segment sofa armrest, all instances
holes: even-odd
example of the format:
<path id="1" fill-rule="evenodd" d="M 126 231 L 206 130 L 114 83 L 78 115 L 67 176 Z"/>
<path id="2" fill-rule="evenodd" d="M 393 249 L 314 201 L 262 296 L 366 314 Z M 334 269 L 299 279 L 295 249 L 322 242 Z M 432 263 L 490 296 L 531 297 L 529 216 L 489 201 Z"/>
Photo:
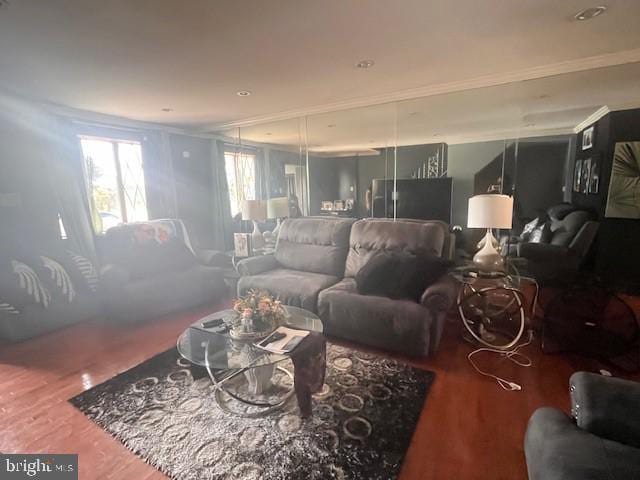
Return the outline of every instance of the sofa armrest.
<path id="1" fill-rule="evenodd" d="M 636 382 L 585 372 L 577 372 L 572 375 L 570 381 L 572 412 L 578 427 L 600 437 L 635 447 L 640 448 L 640 384 Z"/>
<path id="2" fill-rule="evenodd" d="M 458 290 L 458 286 L 455 280 L 448 274 L 444 275 L 437 281 L 425 289 L 420 299 L 420 303 L 428 309 L 439 312 L 448 312 L 455 303 Z"/>
<path id="3" fill-rule="evenodd" d="M 228 255 L 223 252 L 216 250 L 205 249 L 197 250 L 197 257 L 200 263 L 208 266 L 227 267 L 231 267 L 231 259 Z"/>
<path id="4" fill-rule="evenodd" d="M 240 261 L 236 264 L 236 269 L 241 276 L 245 276 L 256 275 L 277 268 L 279 264 L 274 255 L 270 254 L 271 255 L 261 255 L 244 259 Z"/>
<path id="5" fill-rule="evenodd" d="M 573 256 L 570 250 L 566 247 L 550 244 L 525 242 L 518 244 L 518 256 L 523 257 L 531 261 L 538 262 L 551 262 L 560 261 L 564 262 L 568 256 Z"/>
<path id="6" fill-rule="evenodd" d="M 129 282 L 130 278 L 130 274 L 128 270 L 120 266 L 112 264 L 106 264 L 100 271 L 100 281 L 102 286 L 107 289 L 113 290 Z"/>

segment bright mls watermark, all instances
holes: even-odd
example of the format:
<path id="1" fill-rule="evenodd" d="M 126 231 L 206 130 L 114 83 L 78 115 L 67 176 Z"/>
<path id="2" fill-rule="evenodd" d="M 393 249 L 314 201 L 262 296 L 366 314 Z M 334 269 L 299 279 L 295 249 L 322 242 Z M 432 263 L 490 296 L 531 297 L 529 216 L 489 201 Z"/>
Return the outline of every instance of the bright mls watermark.
<path id="1" fill-rule="evenodd" d="M 78 480 L 78 455 L 74 454 L 0 454 L 0 479 L 5 480 Z"/>

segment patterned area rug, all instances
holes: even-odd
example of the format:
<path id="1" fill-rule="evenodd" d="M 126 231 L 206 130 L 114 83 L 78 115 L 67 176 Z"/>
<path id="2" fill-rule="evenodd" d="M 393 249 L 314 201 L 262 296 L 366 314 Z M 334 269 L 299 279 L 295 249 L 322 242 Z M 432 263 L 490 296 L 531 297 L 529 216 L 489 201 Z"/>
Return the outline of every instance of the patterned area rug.
<path id="1" fill-rule="evenodd" d="M 304 420 L 299 417 L 295 396 L 279 411 L 262 418 L 247 418 L 229 414 L 221 409 L 214 399 L 212 383 L 208 377 L 194 379 L 186 361 L 173 348 L 71 399 L 71 403 L 147 462 L 175 480 L 326 479 L 392 479 L 397 477 L 426 396 L 434 377 L 433 373 L 416 369 L 385 358 L 329 344 L 327 352 L 327 374 L 324 389 L 313 397 L 313 418 Z M 278 369 L 275 375 L 273 390 L 268 394 L 276 395 L 291 386 L 291 378 Z M 226 407 L 242 412 L 243 405 L 225 395 Z M 238 378 L 238 390 L 246 382 Z M 292 371 L 292 365 L 284 363 L 283 367 Z"/>

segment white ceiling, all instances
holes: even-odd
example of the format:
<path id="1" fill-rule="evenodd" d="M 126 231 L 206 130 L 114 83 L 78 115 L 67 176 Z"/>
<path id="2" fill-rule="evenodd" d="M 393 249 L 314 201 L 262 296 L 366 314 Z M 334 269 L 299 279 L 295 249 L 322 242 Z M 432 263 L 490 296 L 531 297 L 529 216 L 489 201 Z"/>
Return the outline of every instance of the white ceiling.
<path id="1" fill-rule="evenodd" d="M 588 22 L 573 21 L 576 11 L 594 5 L 588 0 L 396 0 L 231 0 L 108 0 L 9 0 L 8 7 L 0 8 L 0 87 L 28 98 L 82 110 L 146 121 L 210 131 L 224 124 L 247 124 L 443 92 L 450 92 L 640 60 L 640 0 L 607 0 L 608 13 Z M 505 125 L 478 117 L 465 115 L 464 103 L 470 98 L 444 95 L 427 101 L 431 119 L 449 118 L 449 109 L 462 115 L 430 128 L 444 137 L 469 122 L 465 132 L 485 138 Z M 557 123 L 567 124 L 603 102 L 582 102 L 577 104 L 557 102 L 552 109 L 574 111 L 570 120 L 564 113 L 530 123 L 552 127 Z M 375 66 L 367 70 L 355 69 L 353 64 L 362 59 L 375 59 Z M 496 106 L 494 114 L 506 119 L 514 116 Z M 251 97 L 237 97 L 236 90 L 252 90 Z M 163 107 L 175 109 L 172 113 L 161 112 Z M 486 100 L 471 98 L 474 105 Z"/>

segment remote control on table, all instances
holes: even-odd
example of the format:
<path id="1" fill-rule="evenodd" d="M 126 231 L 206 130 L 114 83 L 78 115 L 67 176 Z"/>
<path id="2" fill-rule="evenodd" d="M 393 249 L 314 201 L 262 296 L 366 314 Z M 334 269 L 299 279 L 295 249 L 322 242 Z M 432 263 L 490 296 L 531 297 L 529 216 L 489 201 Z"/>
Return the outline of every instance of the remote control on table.
<path id="1" fill-rule="evenodd" d="M 222 319 L 218 318 L 214 319 L 212 319 L 203 321 L 201 325 L 205 328 L 217 327 L 223 324 L 224 322 Z"/>

